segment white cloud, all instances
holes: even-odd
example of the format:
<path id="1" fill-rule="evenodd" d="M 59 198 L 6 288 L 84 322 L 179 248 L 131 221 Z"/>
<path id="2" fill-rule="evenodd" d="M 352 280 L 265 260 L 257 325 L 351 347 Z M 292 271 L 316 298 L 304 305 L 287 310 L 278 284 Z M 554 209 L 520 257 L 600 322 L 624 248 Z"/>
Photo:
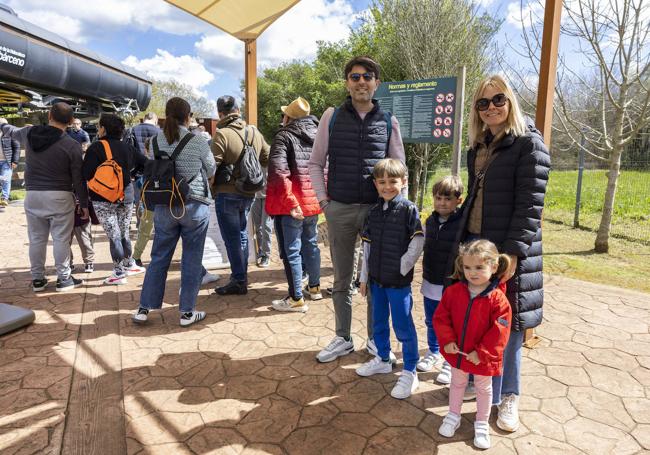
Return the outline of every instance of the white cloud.
<path id="1" fill-rule="evenodd" d="M 522 4 L 520 1 L 515 1 L 508 4 L 506 15 L 506 22 L 519 29 L 523 29 L 524 26 L 528 26 L 532 23 L 537 23 L 540 19 L 543 20 L 544 6 L 538 1 L 534 0 L 530 2 Z"/>
<path id="2" fill-rule="evenodd" d="M 162 81 L 175 80 L 192 87 L 197 95 L 207 97 L 207 93 L 203 89 L 214 80 L 214 76 L 211 72 L 207 70 L 202 60 L 198 57 L 187 55 L 175 56 L 165 50 L 159 49 L 153 57 L 140 59 L 131 55 L 121 62 L 145 73 L 149 76 Z"/>
<path id="3" fill-rule="evenodd" d="M 349 37 L 350 28 L 358 18 L 349 2 L 342 0 L 302 0 L 267 29 L 258 40 L 257 49 L 258 66 L 263 68 L 276 65 L 282 62 L 298 59 L 303 60 L 311 60 L 315 58 L 317 49 L 317 41 L 338 41 Z M 244 43 L 220 31 L 216 31 L 203 36 L 195 45 L 198 55 L 204 59 L 212 70 L 232 72 L 239 77 L 243 77 L 244 63 Z"/>
<path id="4" fill-rule="evenodd" d="M 19 17 L 27 21 L 38 25 L 40 22 L 42 27 L 51 32 L 62 36 L 72 41 L 79 42 L 84 42 L 83 22 L 77 18 L 62 15 L 54 11 L 40 11 L 36 10 L 23 13 L 19 13 Z"/>

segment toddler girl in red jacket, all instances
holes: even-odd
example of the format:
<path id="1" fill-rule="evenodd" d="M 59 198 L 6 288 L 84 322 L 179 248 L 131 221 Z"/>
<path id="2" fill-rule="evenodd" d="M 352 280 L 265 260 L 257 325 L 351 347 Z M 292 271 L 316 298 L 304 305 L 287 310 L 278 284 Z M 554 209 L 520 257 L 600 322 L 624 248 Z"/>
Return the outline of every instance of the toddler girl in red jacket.
<path id="1" fill-rule="evenodd" d="M 507 255 L 499 253 L 493 242 L 481 239 L 462 245 L 455 263 L 454 278 L 462 280 L 446 289 L 433 318 L 433 324 L 445 359 L 450 363 L 452 370 L 449 398 L 449 412 L 445 417 L 439 429 L 441 436 L 452 437 L 460 425 L 463 396 L 469 375 L 473 373 L 477 399 L 474 445 L 478 448 L 487 449 L 490 445 L 488 420 L 492 401 L 492 377 L 502 374 L 503 352 L 509 338 L 511 318 L 511 307 L 505 295 L 505 283 L 500 283 L 500 277 L 508 270 L 509 260 Z"/>

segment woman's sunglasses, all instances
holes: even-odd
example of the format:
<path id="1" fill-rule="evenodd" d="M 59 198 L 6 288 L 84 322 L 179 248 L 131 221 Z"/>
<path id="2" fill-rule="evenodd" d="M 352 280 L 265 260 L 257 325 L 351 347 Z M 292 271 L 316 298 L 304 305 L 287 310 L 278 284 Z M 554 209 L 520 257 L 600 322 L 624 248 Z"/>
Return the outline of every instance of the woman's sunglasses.
<path id="1" fill-rule="evenodd" d="M 476 101 L 475 107 L 479 111 L 485 111 L 489 109 L 490 102 L 496 107 L 503 107 L 506 103 L 508 99 L 506 95 L 502 93 L 494 95 L 491 99 L 486 98 L 482 98 Z"/>
<path id="2" fill-rule="evenodd" d="M 352 73 L 348 75 L 349 79 L 355 82 L 359 82 L 362 77 L 367 82 L 373 81 L 374 77 L 375 77 L 373 73 L 369 73 L 367 72 L 362 74 L 358 73 Z"/>

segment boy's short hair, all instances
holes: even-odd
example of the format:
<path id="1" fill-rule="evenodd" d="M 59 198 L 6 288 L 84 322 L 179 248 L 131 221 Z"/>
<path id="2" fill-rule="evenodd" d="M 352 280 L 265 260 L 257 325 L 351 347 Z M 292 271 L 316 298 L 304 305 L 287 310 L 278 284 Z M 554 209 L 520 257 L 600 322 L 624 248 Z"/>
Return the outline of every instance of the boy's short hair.
<path id="1" fill-rule="evenodd" d="M 449 175 L 436 182 L 433 186 L 432 192 L 434 196 L 438 195 L 445 196 L 453 196 L 459 198 L 463 194 L 464 190 L 464 186 L 460 177 L 459 176 Z"/>
<path id="2" fill-rule="evenodd" d="M 399 160 L 390 158 L 385 158 L 376 163 L 373 169 L 373 178 L 381 178 L 385 176 L 392 178 L 400 178 L 404 179 L 407 175 L 407 169 L 405 165 Z"/>

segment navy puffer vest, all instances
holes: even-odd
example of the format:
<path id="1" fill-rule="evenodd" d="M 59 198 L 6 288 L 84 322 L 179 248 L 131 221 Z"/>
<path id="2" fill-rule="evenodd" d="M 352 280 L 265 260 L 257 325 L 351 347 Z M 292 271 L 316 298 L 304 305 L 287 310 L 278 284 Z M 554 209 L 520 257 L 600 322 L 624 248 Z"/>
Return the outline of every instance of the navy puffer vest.
<path id="1" fill-rule="evenodd" d="M 377 204 L 373 205 L 369 211 L 367 224 L 370 242 L 369 273 L 370 280 L 384 287 L 400 288 L 410 285 L 413 279 L 413 269 L 404 277 L 400 271 L 401 258 L 408 248 L 411 238 L 408 227 L 413 211 L 417 211 L 415 204 L 399 195 L 388 203 L 388 208 L 383 210 L 384 201 L 380 200 Z"/>
<path id="2" fill-rule="evenodd" d="M 372 204 L 377 200 L 378 194 L 372 180 L 372 171 L 375 164 L 380 160 L 386 158 L 388 149 L 389 133 L 385 113 L 380 109 L 377 101 L 373 100 L 374 107 L 362 121 L 348 97 L 346 101 L 339 109 L 330 135 L 328 152 L 329 164 L 327 190 L 330 198 L 338 202 L 351 204 L 356 203 Z"/>

